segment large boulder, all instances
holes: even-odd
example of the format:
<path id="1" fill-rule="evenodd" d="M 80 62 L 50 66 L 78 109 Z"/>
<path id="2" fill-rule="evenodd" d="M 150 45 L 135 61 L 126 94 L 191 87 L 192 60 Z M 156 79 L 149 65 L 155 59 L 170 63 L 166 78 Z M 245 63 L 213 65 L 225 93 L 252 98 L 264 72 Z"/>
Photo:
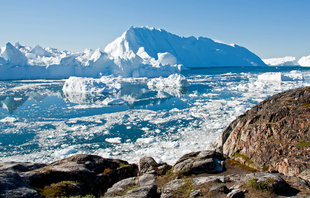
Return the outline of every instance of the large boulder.
<path id="1" fill-rule="evenodd" d="M 41 197 L 37 191 L 31 186 L 27 184 L 21 176 L 24 172 L 33 170 L 45 166 L 45 164 L 36 164 L 25 162 L 1 162 L 0 165 L 0 197 L 10 197 L 14 198 L 15 197 L 17 198 L 22 197 L 26 198 L 35 197 Z"/>
<path id="2" fill-rule="evenodd" d="M 309 174 L 305 171 L 310 165 L 310 86 L 287 91 L 273 96 L 265 100 L 246 112 L 231 123 L 223 133 L 218 144 L 219 150 L 230 157 L 244 161 L 241 163 L 255 164 L 256 169 L 267 170 L 276 170 L 284 174 L 291 176 L 298 176 L 300 173 L 305 179 L 309 179 Z"/>
<path id="3" fill-rule="evenodd" d="M 215 151 L 211 150 L 206 150 L 204 151 L 194 152 L 187 154 L 183 156 L 177 161 L 173 167 L 173 171 L 174 173 L 178 173 L 184 175 L 198 174 L 205 173 L 218 173 L 224 171 L 225 165 L 224 160 L 225 162 L 225 157 L 221 154 Z"/>
<path id="4" fill-rule="evenodd" d="M 32 186 L 41 189 L 41 194 L 45 194 L 46 192 L 55 191 L 55 195 L 48 195 L 51 196 L 58 196 L 81 195 L 92 194 L 98 196 L 104 194 L 107 189 L 120 180 L 137 175 L 138 169 L 137 165 L 133 164 L 128 164 L 128 162 L 122 160 L 101 158 L 103 157 L 94 155 L 78 154 L 62 160 L 57 161 L 49 165 L 42 168 L 27 172 L 24 176 L 27 182 Z"/>

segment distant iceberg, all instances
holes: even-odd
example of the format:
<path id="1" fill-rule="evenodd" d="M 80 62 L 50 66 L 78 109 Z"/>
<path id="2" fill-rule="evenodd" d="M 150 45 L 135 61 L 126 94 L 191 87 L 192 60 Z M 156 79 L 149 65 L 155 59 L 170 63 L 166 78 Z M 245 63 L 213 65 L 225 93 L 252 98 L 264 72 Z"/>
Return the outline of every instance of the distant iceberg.
<path id="1" fill-rule="evenodd" d="M 304 79 L 302 73 L 302 72 L 294 70 L 288 73 L 274 72 L 269 72 L 258 75 L 258 80 L 261 81 L 275 81 L 279 82 L 284 81 L 303 81 Z"/>
<path id="2" fill-rule="evenodd" d="M 290 56 L 285 56 L 287 57 L 277 58 L 263 59 L 263 60 L 267 65 L 272 66 L 295 66 L 299 65 L 297 60 L 296 57 Z"/>
<path id="3" fill-rule="evenodd" d="M 180 72 L 182 68 L 206 67 L 221 66 L 265 66 L 265 63 L 257 56 L 245 48 L 234 44 L 230 45 L 215 41 L 211 39 L 202 37 L 197 38 L 193 37 L 181 37 L 170 33 L 164 30 L 144 27 L 132 27 L 119 37 L 105 47 L 104 50 L 98 49 L 94 50 L 88 49 L 78 53 L 63 51 L 52 48 L 44 48 L 38 45 L 33 48 L 28 46 L 24 46 L 16 42 L 15 46 L 8 42 L 5 47 L 1 48 L 0 55 L 0 80 L 21 79 L 54 79 L 69 78 L 70 76 L 89 77 L 99 77 L 109 75 L 128 77 L 158 77 L 162 76 L 166 77 L 172 74 Z"/>
<path id="4" fill-rule="evenodd" d="M 309 56 L 305 56 L 300 58 L 298 62 L 299 64 L 299 65 L 307 67 L 310 67 L 310 54 Z"/>

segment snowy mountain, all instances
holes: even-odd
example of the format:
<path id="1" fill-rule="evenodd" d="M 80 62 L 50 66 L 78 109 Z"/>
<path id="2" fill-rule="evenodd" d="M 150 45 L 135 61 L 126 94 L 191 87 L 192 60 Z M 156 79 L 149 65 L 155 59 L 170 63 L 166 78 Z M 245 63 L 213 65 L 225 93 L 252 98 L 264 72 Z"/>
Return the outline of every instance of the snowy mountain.
<path id="1" fill-rule="evenodd" d="M 28 46 L 24 46 L 16 42 L 15 46 L 8 42 L 5 47 L 1 48 L 0 55 L 0 80 L 17 79 L 58 78 L 67 78 L 70 76 L 93 77 L 99 77 L 103 75 L 111 75 L 129 77 L 149 77 L 168 76 L 174 73 L 179 73 L 182 67 L 190 68 L 195 67 L 230 66 L 265 66 L 265 63 L 257 56 L 245 48 L 234 44 L 229 45 L 218 42 L 208 38 L 182 37 L 172 34 L 164 30 L 144 27 L 131 27 L 118 38 L 106 46 L 104 50 L 92 50 L 88 49 L 78 53 L 74 53 L 67 51 L 62 51 L 52 48 L 44 48 L 38 45 L 33 48 Z"/>
<path id="2" fill-rule="evenodd" d="M 146 62 L 154 62 L 156 59 L 159 63 L 170 64 L 181 64 L 187 68 L 196 67 L 225 66 L 264 66 L 265 64 L 260 58 L 245 48 L 235 44 L 231 45 L 224 44 L 205 37 L 201 37 L 197 38 L 193 37 L 181 37 L 170 33 L 164 30 L 145 27 L 132 27 L 122 35 L 111 43 L 107 45 L 104 51 L 115 58 L 126 59 L 134 59 L 137 55 Z M 164 53 L 163 61 L 160 57 L 162 58 Z"/>

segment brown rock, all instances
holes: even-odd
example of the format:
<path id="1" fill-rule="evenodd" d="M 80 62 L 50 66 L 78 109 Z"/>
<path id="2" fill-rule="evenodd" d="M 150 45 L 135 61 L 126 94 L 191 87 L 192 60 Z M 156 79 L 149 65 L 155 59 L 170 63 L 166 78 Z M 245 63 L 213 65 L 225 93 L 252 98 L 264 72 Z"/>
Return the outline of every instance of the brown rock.
<path id="1" fill-rule="evenodd" d="M 230 157 L 234 157 L 236 154 L 241 154 L 246 161 L 254 163 L 260 169 L 276 170 L 287 175 L 294 176 L 299 174 L 310 166 L 310 87 L 305 87 L 287 91 L 273 96 L 265 100 L 246 112 L 231 123 L 222 134 L 219 144 L 219 150 Z"/>

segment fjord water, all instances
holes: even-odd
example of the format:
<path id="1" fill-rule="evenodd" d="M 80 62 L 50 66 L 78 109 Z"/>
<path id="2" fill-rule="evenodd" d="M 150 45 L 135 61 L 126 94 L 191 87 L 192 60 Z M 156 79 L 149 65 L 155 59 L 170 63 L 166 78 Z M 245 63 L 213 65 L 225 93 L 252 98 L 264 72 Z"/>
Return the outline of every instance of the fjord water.
<path id="1" fill-rule="evenodd" d="M 148 78 L 118 78 L 122 88 L 119 92 L 113 94 L 99 95 L 80 93 L 65 93 L 61 90 L 65 80 L 0 81 L 0 160 L 48 162 L 66 157 L 76 153 L 85 153 L 96 154 L 106 157 L 120 158 L 133 162 L 137 162 L 139 158 L 146 155 L 153 156 L 156 160 L 172 163 L 182 155 L 191 151 L 202 150 L 211 144 L 232 120 L 253 106 L 271 95 L 293 88 L 310 85 L 310 68 L 300 67 L 224 67 L 220 68 L 204 68 L 185 70 L 181 73 L 187 78 L 189 86 L 180 88 L 168 87 L 160 90 L 152 89 L 147 86 Z M 293 76 L 288 79 L 273 79 L 271 74 L 269 79 L 257 79 L 260 75 L 269 72 L 276 72 Z M 300 77 L 304 78 L 294 78 L 294 75 Z"/>

